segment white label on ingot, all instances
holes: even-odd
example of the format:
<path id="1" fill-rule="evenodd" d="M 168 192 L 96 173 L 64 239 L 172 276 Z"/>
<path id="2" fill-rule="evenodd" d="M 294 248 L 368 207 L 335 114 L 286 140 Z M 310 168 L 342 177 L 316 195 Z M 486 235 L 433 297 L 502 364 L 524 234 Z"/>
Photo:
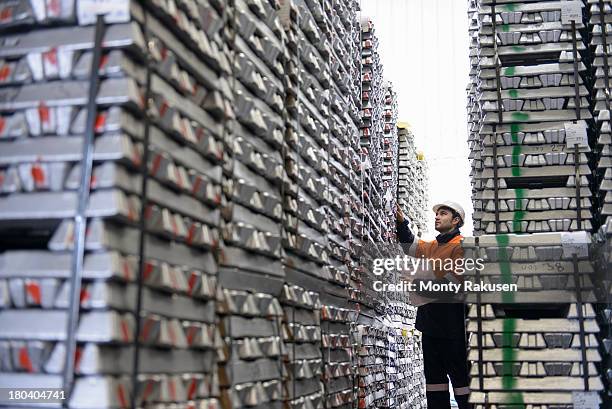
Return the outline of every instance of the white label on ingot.
<path id="1" fill-rule="evenodd" d="M 82 0 L 78 2 L 77 18 L 78 16 L 79 25 L 94 24 L 98 15 L 104 15 L 106 23 L 115 23 L 128 22 L 130 19 L 130 14 L 129 10 L 130 0 Z"/>
<path id="2" fill-rule="evenodd" d="M 576 254 L 580 258 L 588 257 L 588 251 L 589 239 L 585 231 L 581 231 L 577 232 L 561 232 L 561 240 L 564 257 L 570 257 Z"/>
<path id="3" fill-rule="evenodd" d="M 578 23 L 582 22 L 582 1 L 571 0 L 569 1 L 565 1 L 561 2 L 562 24 L 571 24 L 571 21 L 574 21 Z"/>
<path id="4" fill-rule="evenodd" d="M 586 122 L 584 121 L 577 121 L 577 123 L 567 122 L 564 124 L 566 136 L 566 146 L 569 148 L 573 148 L 576 144 L 580 147 L 584 146 L 588 146 L 588 140 Z"/>
<path id="5" fill-rule="evenodd" d="M 599 408 L 600 404 L 600 400 L 599 396 L 597 392 L 572 392 L 572 401 L 574 409 L 588 409 Z"/>

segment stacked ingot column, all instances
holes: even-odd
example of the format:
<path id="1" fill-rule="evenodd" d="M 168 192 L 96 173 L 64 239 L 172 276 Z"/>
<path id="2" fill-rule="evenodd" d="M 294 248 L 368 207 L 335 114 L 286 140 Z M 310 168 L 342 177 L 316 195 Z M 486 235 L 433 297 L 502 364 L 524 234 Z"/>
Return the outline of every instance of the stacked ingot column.
<path id="1" fill-rule="evenodd" d="M 569 6 L 568 2 L 515 2 L 499 5 L 489 0 L 471 4 L 472 62 L 471 82 L 468 88 L 470 136 L 475 213 L 475 230 L 478 237 L 463 240 L 467 258 L 480 257 L 485 261 L 479 276 L 470 274 L 470 281 L 488 284 L 517 284 L 518 292 L 488 292 L 470 295 L 467 300 L 478 303 L 471 307 L 469 321 L 472 401 L 479 407 L 489 405 L 556 405 L 573 407 L 576 392 L 583 392 L 596 402 L 603 387 L 598 367 L 601 358 L 596 334 L 600 331 L 594 309 L 595 295 L 594 268 L 588 231 L 592 229 L 592 198 L 589 161 L 591 157 L 590 133 L 592 118 L 588 95 L 585 39 L 586 32 L 579 1 L 574 33 L 572 25 L 563 21 Z M 567 146 L 569 138 L 581 132 L 586 136 L 586 143 L 580 146 L 576 162 L 573 146 Z"/>
<path id="2" fill-rule="evenodd" d="M 355 210 L 351 205 L 351 193 L 355 187 L 360 189 L 360 180 L 355 171 L 355 149 L 359 144 L 358 130 L 355 123 L 359 116 L 358 105 L 360 88 L 355 87 L 355 79 L 359 78 L 356 63 L 359 59 L 360 49 L 358 44 L 353 41 L 359 37 L 357 13 L 359 4 L 355 1 L 336 1 L 326 2 L 325 7 L 328 11 L 328 37 L 330 52 L 329 58 L 331 71 L 329 124 L 330 132 L 330 139 L 328 147 L 330 178 L 330 194 L 333 201 L 328 210 L 331 225 L 330 244 L 332 249 L 330 269 L 335 280 L 335 286 L 327 286 L 326 303 L 337 308 L 345 309 L 354 319 L 350 322 L 335 322 L 328 318 L 324 325 L 324 348 L 328 357 L 325 374 L 325 379 L 328 407 L 350 408 L 356 406 L 356 360 L 351 332 L 357 319 L 357 306 L 349 301 L 355 296 L 356 284 L 350 280 L 357 266 L 355 243 L 355 236 L 351 234 L 351 216 L 355 216 Z"/>
<path id="3" fill-rule="evenodd" d="M 420 337 L 415 329 L 416 308 L 408 303 L 407 299 L 389 302 L 387 313 L 387 317 L 391 330 L 389 334 L 394 349 L 390 350 L 391 359 L 389 363 L 389 394 L 393 397 L 389 398 L 389 407 L 410 408 L 422 408 L 426 407 L 424 370 L 423 365 Z"/>
<path id="4" fill-rule="evenodd" d="M 416 178 L 414 184 L 416 187 L 416 202 L 415 206 L 416 212 L 416 218 L 415 223 L 421 234 L 427 232 L 431 213 L 431 209 L 429 206 L 429 165 L 422 151 L 417 151 L 416 172 Z"/>
<path id="5" fill-rule="evenodd" d="M 602 367 L 602 372 L 607 393 L 604 397 L 604 405 L 612 403 L 612 396 L 609 391 L 612 384 L 612 288 L 610 284 L 612 280 L 611 248 L 612 238 L 612 136 L 610 112 L 610 88 L 612 73 L 609 66 L 612 61 L 612 14 L 612 6 L 609 1 L 589 0 L 591 40 L 590 49 L 593 54 L 594 84 L 594 99 L 593 103 L 598 152 L 596 174 L 596 184 L 599 210 L 596 224 L 603 224 L 595 236 L 597 242 L 598 258 L 598 283 L 602 284 L 600 288 L 600 299 L 602 303 L 598 312 L 602 329 L 601 335 L 604 355 Z"/>
<path id="6" fill-rule="evenodd" d="M 387 82 L 384 87 L 385 91 L 384 101 L 382 149 L 382 186 L 383 198 L 382 202 L 383 208 L 383 237 L 385 242 L 397 242 L 396 234 L 394 226 L 399 181 L 398 174 L 398 158 L 399 152 L 397 126 L 398 109 L 397 102 L 397 93 L 394 91 L 391 83 Z"/>
<path id="7" fill-rule="evenodd" d="M 598 188 L 599 210 L 600 217 L 595 222 L 604 224 L 612 215 L 612 141 L 610 125 L 610 86 L 611 78 L 610 67 L 612 52 L 612 33 L 609 25 L 612 20 L 610 16 L 611 6 L 609 1 L 601 1 L 589 0 L 591 36 L 590 49 L 593 53 L 593 67 L 595 73 L 593 113 L 596 118 L 596 125 L 598 152 L 596 184 Z"/>
<path id="8" fill-rule="evenodd" d="M 381 224 L 382 203 L 381 186 L 382 157 L 381 153 L 382 147 L 382 138 L 384 126 L 383 115 L 385 92 L 383 86 L 383 78 L 382 67 L 378 51 L 378 39 L 375 35 L 374 25 L 372 21 L 367 20 L 362 23 L 362 114 L 361 141 L 361 155 L 364 170 L 362 174 L 363 186 L 364 218 L 364 226 L 371 242 L 385 242 Z"/>
<path id="9" fill-rule="evenodd" d="M 328 181 L 329 174 L 326 150 L 329 132 L 327 122 L 329 101 L 327 89 L 329 85 L 329 69 L 322 54 L 326 53 L 323 33 L 316 19 L 321 17 L 322 10 L 311 3 L 296 1 L 283 4 L 288 11 L 286 25 L 290 57 L 288 61 L 286 77 L 290 84 L 287 91 L 288 125 L 286 136 L 286 165 L 289 177 L 285 188 L 285 268 L 288 288 L 309 288 L 314 307 L 310 312 L 290 304 L 285 307 L 285 320 L 291 340 L 288 350 L 289 373 L 291 380 L 287 385 L 291 407 L 325 407 L 324 389 L 321 380 L 324 371 L 321 325 L 322 306 L 319 299 L 330 277 L 328 236 L 330 223 L 326 216 L 325 209 L 329 202 Z"/>
<path id="10" fill-rule="evenodd" d="M 516 3 L 493 6 L 490 1 L 482 1 L 479 8 L 478 81 L 476 96 L 482 114 L 475 126 L 479 133 L 473 144 L 473 174 L 475 190 L 475 230 L 479 233 L 534 232 L 592 230 L 592 202 L 588 176 L 592 175 L 588 162 L 590 146 L 581 146 L 578 155 L 581 192 L 580 207 L 576 201 L 574 155 L 572 148 L 566 146 L 566 128 L 574 122 L 584 129 L 592 118 L 583 77 L 587 71 L 580 55 L 586 48 L 582 34 L 584 25 L 582 20 L 576 22 L 576 81 L 575 85 L 573 46 L 571 25 L 561 22 L 561 2 L 542 2 Z M 578 226 L 578 208 L 581 208 L 581 226 Z M 532 22 L 541 24 L 533 27 Z"/>
<path id="11" fill-rule="evenodd" d="M 558 233 L 539 233 L 530 235 L 485 235 L 475 238 L 465 238 L 463 244 L 467 259 L 481 258 L 485 262 L 478 279 L 472 271 L 466 278 L 472 282 L 488 284 L 498 283 L 517 284 L 518 291 L 486 291 L 480 294 L 480 305 L 474 293 L 468 295 L 468 301 L 472 303 L 469 313 L 469 359 L 472 363 L 471 372 L 471 400 L 479 409 L 491 405 L 511 405 L 522 407 L 538 404 L 572 407 L 576 392 L 585 393 L 591 401 L 600 401 L 599 393 L 604 390 L 599 370 L 601 360 L 597 335 L 600 331 L 595 311 L 594 256 L 586 235 L 574 242 L 584 242 L 582 253 L 574 261 L 571 247 L 567 247 L 566 236 Z M 577 278 L 580 286 L 579 300 Z M 578 268 L 574 272 L 574 262 Z"/>
<path id="12" fill-rule="evenodd" d="M 224 10 L 228 13 L 228 27 L 231 31 L 227 36 L 232 74 L 229 86 L 233 94 L 235 119 L 226 135 L 226 159 L 224 165 L 223 247 L 220 252 L 219 325 L 225 344 L 221 355 L 220 377 L 223 408 L 255 407 L 279 408 L 284 406 L 283 332 L 281 322 L 283 311 L 279 299 L 285 282 L 282 264 L 282 191 L 285 172 L 282 153 L 284 129 L 284 63 L 285 59 L 284 36 L 277 10 L 268 3 L 251 3 L 237 0 Z"/>
<path id="13" fill-rule="evenodd" d="M 610 393 L 610 385 L 612 385 L 612 275 L 612 223 L 608 222 L 600 227 L 599 231 L 594 235 L 595 241 L 595 254 L 597 274 L 596 279 L 599 285 L 598 292 L 600 305 L 597 312 L 601 328 L 600 338 L 603 348 L 602 347 L 603 356 L 601 368 L 604 385 L 604 390 L 608 392 L 602 396 L 604 407 L 612 402 L 612 396 Z"/>
<path id="14" fill-rule="evenodd" d="M 476 179 L 475 175 L 480 164 L 482 144 L 479 135 L 479 131 L 482 124 L 482 111 L 479 103 L 478 105 L 479 59 L 480 50 L 479 43 L 480 22 L 479 17 L 479 2 L 476 0 L 468 0 L 468 8 L 469 34 L 470 42 L 469 51 L 470 67 L 468 84 L 466 88 L 467 94 L 467 116 L 468 138 L 468 145 L 470 149 L 469 157 L 471 168 L 470 174 L 471 180 L 472 201 L 474 202 L 480 195 L 481 187 L 481 181 Z M 475 206 L 473 216 L 473 228 L 476 235 L 480 234 L 482 213 Z"/>
<path id="15" fill-rule="evenodd" d="M 428 181 L 428 174 L 426 164 L 423 157 L 417 150 L 415 145 L 414 136 L 408 124 L 399 122 L 397 126 L 398 138 L 398 202 L 409 220 L 415 228 L 415 234 L 421 234 L 427 231 L 428 203 L 427 191 Z"/>
<path id="16" fill-rule="evenodd" d="M 99 66 L 100 86 L 94 94 L 96 110 L 86 110 L 94 53 L 94 15 L 82 9 L 77 18 L 77 1 L 43 2 L 35 11 L 27 2 L 2 3 L 1 37 L 11 45 L 2 48 L 1 122 L 3 126 L 0 159 L 1 174 L 0 227 L 3 237 L 20 237 L 19 241 L 4 241 L 13 248 L 3 253 L 0 271 L 4 310 L 0 310 L 2 363 L 1 386 L 13 388 L 39 387 L 73 389 L 68 399 L 69 407 L 127 408 L 133 406 L 150 407 L 191 402 L 218 408 L 215 351 L 215 294 L 217 265 L 211 253 L 218 243 L 223 126 L 229 95 L 221 90 L 221 78 L 231 70 L 213 41 L 222 25 L 221 13 L 206 2 L 197 10 L 123 1 L 126 13 L 106 20 Z M 89 183 L 92 190 L 85 207 L 86 228 L 82 287 L 75 294 L 78 309 L 74 374 L 74 383 L 63 385 L 70 294 L 72 253 L 78 233 L 74 224 L 80 188 Z M 92 179 L 81 182 L 85 132 L 94 131 Z M 136 347 L 140 356 L 137 379 L 133 375 Z M 147 196 L 143 194 L 142 174 L 147 176 Z M 135 282 L 142 281 L 140 292 Z"/>

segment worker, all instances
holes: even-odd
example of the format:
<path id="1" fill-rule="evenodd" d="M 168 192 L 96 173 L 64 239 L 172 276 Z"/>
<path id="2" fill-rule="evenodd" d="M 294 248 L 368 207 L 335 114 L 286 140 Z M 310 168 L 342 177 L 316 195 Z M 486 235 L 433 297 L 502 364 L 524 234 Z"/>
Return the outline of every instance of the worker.
<path id="1" fill-rule="evenodd" d="M 428 409 L 443 409 L 450 408 L 449 378 L 452 383 L 455 399 L 460 409 L 471 408 L 469 401 L 469 385 L 466 340 L 465 333 L 465 305 L 462 301 L 451 303 L 437 301 L 417 307 L 416 327 L 422 334 L 422 342 Z M 408 255 L 434 260 L 455 260 L 463 258 L 460 229 L 464 222 L 465 212 L 458 203 L 447 201 L 432 207 L 435 214 L 435 228 L 440 234 L 432 241 L 416 240 L 409 227 L 409 223 L 398 204 L 396 214 L 398 239 L 404 250 Z M 434 269 L 432 279 L 436 281 L 450 281 L 456 283 L 463 282 L 463 277 L 453 271 Z"/>

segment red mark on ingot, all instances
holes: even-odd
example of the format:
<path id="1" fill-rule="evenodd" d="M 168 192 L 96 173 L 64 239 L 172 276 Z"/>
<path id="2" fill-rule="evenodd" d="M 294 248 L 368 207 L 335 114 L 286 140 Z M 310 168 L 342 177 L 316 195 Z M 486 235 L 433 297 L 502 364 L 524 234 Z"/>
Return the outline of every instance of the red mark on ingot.
<path id="1" fill-rule="evenodd" d="M 195 379 L 192 379 L 190 382 L 188 390 L 188 399 L 191 400 L 195 398 L 195 394 L 197 389 L 197 384 Z"/>
<path id="2" fill-rule="evenodd" d="M 124 387 L 120 383 L 117 387 L 117 392 L 120 405 L 121 408 L 126 408 L 128 407 L 128 403 L 126 397 L 126 393 Z"/>
<path id="3" fill-rule="evenodd" d="M 149 379 L 146 383 L 145 389 L 144 389 L 142 397 L 142 401 L 145 402 L 146 402 L 148 398 L 153 392 L 154 382 L 150 380 Z"/>
<path id="4" fill-rule="evenodd" d="M 61 8 L 61 4 L 60 0 L 47 0 L 47 8 L 48 14 L 55 17 L 59 17 L 60 16 Z"/>
<path id="5" fill-rule="evenodd" d="M 40 120 L 44 123 L 48 123 L 50 119 L 50 110 L 48 106 L 43 102 L 41 101 L 39 105 L 38 110 Z"/>
<path id="6" fill-rule="evenodd" d="M 124 342 L 128 342 L 130 339 L 130 332 L 126 322 L 124 319 L 121 319 L 120 326 L 122 339 Z"/>
<path id="7" fill-rule="evenodd" d="M 1 10 L 0 11 L 0 22 L 6 22 L 12 20 L 13 16 L 13 7 L 11 6 L 6 6 Z"/>
<path id="8" fill-rule="evenodd" d="M 131 269 L 128 261 L 124 259 L 122 267 L 123 271 L 123 277 L 126 281 L 130 281 L 131 277 Z"/>
<path id="9" fill-rule="evenodd" d="M 49 51 L 44 53 L 43 56 L 44 60 L 55 67 L 58 63 L 57 52 L 57 48 L 53 48 Z"/>
<path id="10" fill-rule="evenodd" d="M 39 186 L 43 185 L 45 182 L 45 173 L 41 166 L 36 164 L 33 164 L 31 168 L 31 175 L 36 185 Z"/>
<path id="11" fill-rule="evenodd" d="M 85 289 L 81 289 L 80 296 L 80 303 L 83 304 L 90 298 L 90 293 Z"/>
<path id="12" fill-rule="evenodd" d="M 191 294 L 197 281 L 198 275 L 194 272 L 192 272 L 189 278 L 188 283 L 188 290 L 189 294 Z"/>
<path id="13" fill-rule="evenodd" d="M 39 284 L 35 282 L 26 282 L 25 287 L 26 291 L 28 294 L 33 300 L 36 305 L 40 305 L 41 303 L 41 292 Z"/>
<path id="14" fill-rule="evenodd" d="M 0 68 L 0 81 L 3 82 L 7 80 L 11 73 L 11 68 L 7 65 L 9 64 L 6 64 L 1 67 Z"/>
<path id="15" fill-rule="evenodd" d="M 98 132 L 103 132 L 105 127 L 107 117 L 107 113 L 99 113 L 96 118 L 95 125 L 95 131 Z"/>
<path id="16" fill-rule="evenodd" d="M 146 281 L 148 279 L 153 271 L 154 267 L 152 263 L 148 262 L 146 262 L 144 268 L 143 273 L 143 277 Z"/>
<path id="17" fill-rule="evenodd" d="M 26 371 L 31 373 L 34 372 L 33 364 L 32 364 L 27 347 L 22 347 L 19 351 L 19 362 L 20 366 L 26 370 Z"/>
<path id="18" fill-rule="evenodd" d="M 108 54 L 101 56 L 100 62 L 98 68 L 100 70 L 101 70 L 108 64 L 109 60 L 109 56 Z"/>
<path id="19" fill-rule="evenodd" d="M 174 401 L 176 401 L 176 388 L 174 383 L 174 379 L 170 379 L 168 382 L 168 385 L 171 399 Z"/>

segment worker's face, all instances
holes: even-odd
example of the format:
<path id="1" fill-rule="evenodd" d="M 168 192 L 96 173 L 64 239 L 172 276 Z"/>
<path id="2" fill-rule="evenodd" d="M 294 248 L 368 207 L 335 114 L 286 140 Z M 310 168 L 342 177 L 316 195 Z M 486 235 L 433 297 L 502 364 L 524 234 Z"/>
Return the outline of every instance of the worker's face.
<path id="1" fill-rule="evenodd" d="M 451 231 L 455 229 L 459 222 L 459 218 L 457 217 L 453 218 L 452 210 L 442 207 L 436 212 L 435 221 L 435 228 L 438 232 L 442 233 L 446 233 Z"/>

